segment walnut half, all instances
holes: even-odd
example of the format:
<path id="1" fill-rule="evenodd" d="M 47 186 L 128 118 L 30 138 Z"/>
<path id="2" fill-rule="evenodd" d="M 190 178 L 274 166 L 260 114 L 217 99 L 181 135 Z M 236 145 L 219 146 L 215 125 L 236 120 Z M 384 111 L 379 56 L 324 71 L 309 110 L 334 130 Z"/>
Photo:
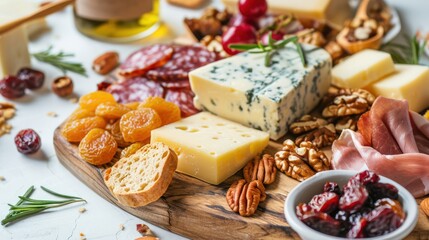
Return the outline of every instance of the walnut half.
<path id="1" fill-rule="evenodd" d="M 337 137 L 335 128 L 333 124 L 329 124 L 318 128 L 312 131 L 311 132 L 298 137 L 295 141 L 296 145 L 300 145 L 303 142 L 309 141 L 315 146 L 318 148 L 322 148 L 323 147 L 332 145 L 336 138 Z"/>
<path id="2" fill-rule="evenodd" d="M 243 173 L 244 177 L 247 182 L 250 182 L 254 180 L 259 180 L 264 184 L 270 184 L 274 182 L 276 177 L 277 170 L 275 165 L 275 161 L 273 157 L 269 154 L 264 154 L 262 158 L 258 156 L 252 161 L 247 164 L 243 169 Z"/>
<path id="3" fill-rule="evenodd" d="M 327 125 L 327 121 L 323 119 L 314 117 L 310 115 L 305 115 L 301 117 L 301 118 L 290 125 L 290 131 L 294 134 L 299 134 L 313 130 L 323 126 Z"/>
<path id="4" fill-rule="evenodd" d="M 373 95 L 367 91 L 362 89 L 340 89 L 337 94 L 338 94 L 334 99 L 331 105 L 324 108 L 322 113 L 323 117 L 337 117 L 348 116 L 357 114 L 361 114 L 369 110 L 370 106 L 371 106 L 375 99 Z"/>
<path id="5" fill-rule="evenodd" d="M 233 211 L 238 213 L 242 216 L 250 216 L 254 214 L 259 204 L 259 202 L 263 202 L 266 198 L 265 189 L 262 182 L 258 180 L 255 180 L 248 183 L 245 179 L 240 179 L 233 183 L 230 187 L 226 195 L 226 199 L 228 204 Z"/>

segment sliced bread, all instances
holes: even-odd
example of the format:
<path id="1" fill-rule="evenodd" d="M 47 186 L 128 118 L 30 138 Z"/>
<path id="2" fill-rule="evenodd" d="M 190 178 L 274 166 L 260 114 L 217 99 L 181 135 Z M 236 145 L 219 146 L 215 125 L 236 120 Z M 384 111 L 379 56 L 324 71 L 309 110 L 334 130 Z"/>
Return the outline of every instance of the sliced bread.
<path id="1" fill-rule="evenodd" d="M 105 184 L 121 204 L 132 207 L 144 206 L 159 199 L 164 194 L 172 180 L 178 161 L 177 156 L 167 145 L 158 142 L 146 145 L 129 157 L 122 158 L 110 168 L 106 170 L 104 177 Z"/>

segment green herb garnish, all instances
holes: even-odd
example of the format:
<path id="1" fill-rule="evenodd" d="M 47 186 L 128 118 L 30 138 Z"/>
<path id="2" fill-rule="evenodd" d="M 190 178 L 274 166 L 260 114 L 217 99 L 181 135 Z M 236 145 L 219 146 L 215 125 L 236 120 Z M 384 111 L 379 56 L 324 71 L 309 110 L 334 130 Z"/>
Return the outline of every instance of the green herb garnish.
<path id="1" fill-rule="evenodd" d="M 24 218 L 32 216 L 49 209 L 56 208 L 70 204 L 80 202 L 85 202 L 87 201 L 79 197 L 69 196 L 57 193 L 42 186 L 41 187 L 44 191 L 58 197 L 66 199 L 67 200 L 41 200 L 29 198 L 35 189 L 32 185 L 25 193 L 24 195 L 18 197 L 21 199 L 14 205 L 8 204 L 10 207 L 10 211 L 8 214 L 1 222 L 2 225 L 6 225 L 24 219 Z"/>
<path id="2" fill-rule="evenodd" d="M 68 53 L 63 53 L 65 52 L 61 51 L 58 53 L 53 53 L 51 52 L 52 48 L 52 46 L 47 49 L 47 50 L 32 54 L 33 57 L 42 62 L 44 62 L 50 64 L 55 67 L 60 69 L 63 73 L 64 75 L 68 72 L 66 71 L 74 72 L 81 75 L 86 76 L 87 76 L 86 71 L 86 70 L 81 63 L 73 62 L 66 61 L 65 58 L 74 56 L 74 54 Z"/>
<path id="3" fill-rule="evenodd" d="M 293 42 L 296 47 L 302 63 L 305 67 L 307 63 L 305 55 L 301 45 L 298 41 L 298 36 L 292 36 L 288 38 L 283 40 L 277 41 L 272 38 L 272 32 L 269 32 L 268 39 L 268 45 L 264 45 L 259 42 L 256 44 L 231 44 L 228 46 L 232 49 L 235 49 L 241 51 L 249 51 L 249 53 L 254 54 L 265 53 L 265 66 L 268 67 L 271 65 L 271 58 L 279 49 L 284 48 L 287 44 Z"/>
<path id="4" fill-rule="evenodd" d="M 394 62 L 402 64 L 420 64 L 420 59 L 423 53 L 426 46 L 426 41 L 422 41 L 418 40 L 416 36 L 414 36 L 405 44 L 390 43 L 390 42 L 382 46 L 381 45 L 381 50 L 387 52 L 391 55 Z"/>

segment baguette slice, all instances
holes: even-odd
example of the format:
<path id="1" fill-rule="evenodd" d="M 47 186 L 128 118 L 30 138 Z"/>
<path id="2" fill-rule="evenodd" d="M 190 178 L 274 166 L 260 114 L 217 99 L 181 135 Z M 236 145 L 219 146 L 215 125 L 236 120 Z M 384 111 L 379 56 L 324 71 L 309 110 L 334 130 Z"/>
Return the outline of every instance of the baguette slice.
<path id="1" fill-rule="evenodd" d="M 144 206 L 159 199 L 166 191 L 171 182 L 178 163 L 177 155 L 163 143 L 152 143 L 144 146 L 133 155 L 121 159 L 110 168 L 106 170 L 104 177 L 105 184 L 120 203 L 126 206 L 135 207 Z"/>

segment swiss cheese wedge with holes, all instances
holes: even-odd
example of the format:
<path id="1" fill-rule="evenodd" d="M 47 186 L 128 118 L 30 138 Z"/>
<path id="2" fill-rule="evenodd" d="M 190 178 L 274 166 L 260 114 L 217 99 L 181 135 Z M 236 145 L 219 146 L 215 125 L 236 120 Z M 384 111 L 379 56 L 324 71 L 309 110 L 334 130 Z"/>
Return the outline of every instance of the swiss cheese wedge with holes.
<path id="1" fill-rule="evenodd" d="M 134 154 L 128 157 L 122 158 L 104 173 L 104 181 L 111 192 L 121 204 L 132 207 L 144 206 L 159 199 L 164 194 L 172 180 L 178 162 L 176 154 L 163 143 L 152 143 L 144 146 Z"/>

